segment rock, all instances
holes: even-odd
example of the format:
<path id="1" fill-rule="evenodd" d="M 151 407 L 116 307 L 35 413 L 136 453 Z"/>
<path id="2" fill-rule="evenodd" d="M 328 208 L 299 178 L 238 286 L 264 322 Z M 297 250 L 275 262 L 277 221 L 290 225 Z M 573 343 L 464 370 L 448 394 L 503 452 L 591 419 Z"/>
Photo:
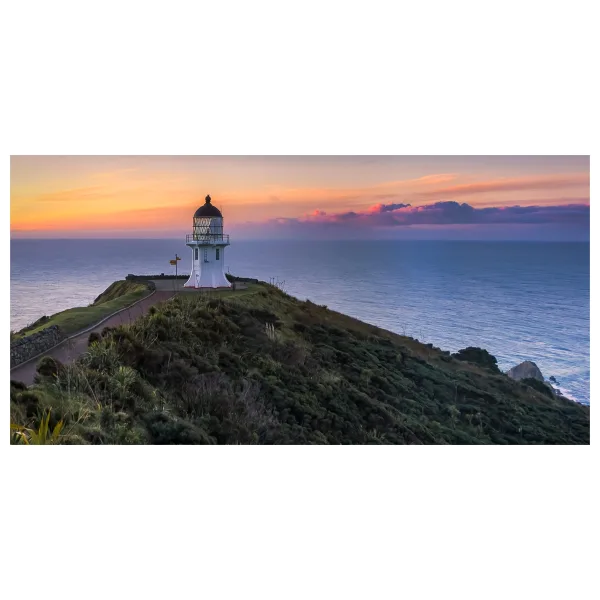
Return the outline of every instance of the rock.
<path id="1" fill-rule="evenodd" d="M 525 361 L 510 369 L 507 373 L 508 376 L 518 381 L 524 379 L 532 378 L 542 382 L 544 382 L 544 378 L 540 370 L 535 363 L 529 361 Z"/>

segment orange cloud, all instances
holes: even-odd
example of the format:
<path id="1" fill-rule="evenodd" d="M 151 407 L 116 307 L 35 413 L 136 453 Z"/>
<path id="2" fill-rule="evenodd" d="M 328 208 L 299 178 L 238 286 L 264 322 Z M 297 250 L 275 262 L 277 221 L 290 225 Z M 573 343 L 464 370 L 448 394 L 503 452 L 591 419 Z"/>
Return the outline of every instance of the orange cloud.
<path id="1" fill-rule="evenodd" d="M 456 196 L 478 194 L 494 192 L 500 193 L 516 191 L 535 190 L 543 189 L 548 190 L 576 187 L 589 186 L 589 174 L 580 174 L 537 177 L 509 178 L 463 184 L 418 193 L 419 196 L 430 197 L 440 197 L 444 196 L 451 197 Z"/>
<path id="2" fill-rule="evenodd" d="M 392 187 L 418 185 L 431 185 L 448 182 L 457 179 L 458 175 L 450 173 L 443 173 L 441 174 L 433 174 L 411 179 L 390 181 L 379 184 L 375 187 Z"/>
<path id="3" fill-rule="evenodd" d="M 35 197 L 35 201 L 43 203 L 48 202 L 66 202 L 79 201 L 92 198 L 105 197 L 109 192 L 105 189 L 99 186 L 90 186 L 92 187 L 75 188 L 40 194 Z"/>

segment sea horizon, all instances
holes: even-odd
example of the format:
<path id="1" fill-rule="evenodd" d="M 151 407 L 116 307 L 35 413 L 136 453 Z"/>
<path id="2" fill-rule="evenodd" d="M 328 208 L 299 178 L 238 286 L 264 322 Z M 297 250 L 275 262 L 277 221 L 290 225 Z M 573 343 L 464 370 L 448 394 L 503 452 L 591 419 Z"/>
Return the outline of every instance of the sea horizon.
<path id="1" fill-rule="evenodd" d="M 236 240 L 247 242 L 351 242 L 359 241 L 374 242 L 380 241 L 384 242 L 415 243 L 423 242 L 428 243 L 432 242 L 439 243 L 449 242 L 457 243 L 536 244 L 590 244 L 590 239 L 567 239 L 563 240 L 553 239 L 506 239 L 466 238 L 449 238 L 445 239 L 435 238 L 417 238 L 411 239 L 379 236 L 370 238 L 366 237 L 319 237 L 311 238 L 289 237 L 239 237 L 234 233 L 229 236 Z M 11 236 L 10 241 L 68 241 L 82 240 L 129 241 L 146 240 L 169 241 L 182 241 L 189 232 L 185 231 L 181 235 L 169 237 L 121 237 L 117 236 L 95 237 L 86 236 L 78 237 L 27 237 Z"/>

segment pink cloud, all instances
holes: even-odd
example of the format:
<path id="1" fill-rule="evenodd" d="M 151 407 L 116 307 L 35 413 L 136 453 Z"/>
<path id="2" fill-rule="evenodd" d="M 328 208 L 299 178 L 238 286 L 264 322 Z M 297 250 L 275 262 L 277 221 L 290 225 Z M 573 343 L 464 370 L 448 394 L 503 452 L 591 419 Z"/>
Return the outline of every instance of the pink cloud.
<path id="1" fill-rule="evenodd" d="M 299 218 L 281 218 L 268 220 L 267 224 L 291 226 L 299 230 L 331 226 L 342 227 L 373 228 L 407 227 L 414 226 L 517 224 L 542 225 L 547 224 L 566 224 L 589 228 L 590 216 L 590 208 L 588 204 L 576 204 L 545 206 L 521 206 L 476 208 L 468 204 L 450 201 L 418 206 L 407 204 L 378 204 L 359 212 L 352 211 L 330 214 L 317 210 L 309 215 Z"/>
<path id="2" fill-rule="evenodd" d="M 377 214 L 386 212 L 390 212 L 402 209 L 410 206 L 410 204 L 395 203 L 387 204 L 380 203 L 370 207 L 366 212 L 372 214 Z"/>

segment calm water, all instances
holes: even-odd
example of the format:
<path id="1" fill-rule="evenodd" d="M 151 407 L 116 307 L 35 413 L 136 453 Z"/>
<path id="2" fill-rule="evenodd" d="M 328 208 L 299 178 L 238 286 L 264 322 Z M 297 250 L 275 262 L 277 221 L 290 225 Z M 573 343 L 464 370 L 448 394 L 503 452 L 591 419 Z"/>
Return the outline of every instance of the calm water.
<path id="1" fill-rule="evenodd" d="M 484 347 L 497 357 L 501 369 L 507 369 L 524 360 L 536 361 L 546 378 L 555 375 L 564 394 L 581 402 L 589 403 L 590 362 L 589 297 L 589 244 L 551 243 L 409 242 L 394 241 L 264 242 L 236 241 L 226 251 L 226 263 L 232 273 L 264 280 L 279 279 L 289 294 L 313 301 L 393 331 L 407 334 L 452 352 L 469 345 Z M 180 270 L 189 270 L 189 250 L 178 240 L 11 240 L 11 328 L 19 329 L 41 316 L 91 302 L 111 283 L 127 274 L 174 272 L 168 261 L 177 251 L 181 257 Z"/>

